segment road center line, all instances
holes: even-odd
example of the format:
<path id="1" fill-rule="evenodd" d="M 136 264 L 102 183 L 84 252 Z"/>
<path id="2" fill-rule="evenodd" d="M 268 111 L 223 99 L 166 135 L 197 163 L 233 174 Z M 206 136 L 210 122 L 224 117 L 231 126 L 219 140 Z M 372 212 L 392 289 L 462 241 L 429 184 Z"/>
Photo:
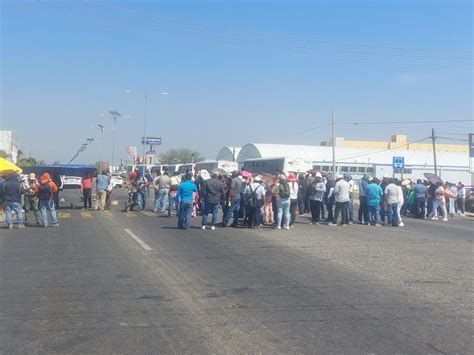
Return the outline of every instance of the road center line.
<path id="1" fill-rule="evenodd" d="M 139 244 L 147 251 L 151 251 L 153 249 L 148 245 L 131 231 L 128 229 L 124 229 L 125 234 L 126 233 Z"/>

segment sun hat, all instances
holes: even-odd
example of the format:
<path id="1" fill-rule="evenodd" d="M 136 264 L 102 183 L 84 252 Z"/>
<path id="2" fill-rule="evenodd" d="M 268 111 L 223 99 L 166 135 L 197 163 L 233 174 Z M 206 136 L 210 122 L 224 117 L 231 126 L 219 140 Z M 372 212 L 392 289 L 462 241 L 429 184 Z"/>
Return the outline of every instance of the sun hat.
<path id="1" fill-rule="evenodd" d="M 259 175 L 258 175 L 254 178 L 254 182 L 262 182 L 262 177 Z"/>

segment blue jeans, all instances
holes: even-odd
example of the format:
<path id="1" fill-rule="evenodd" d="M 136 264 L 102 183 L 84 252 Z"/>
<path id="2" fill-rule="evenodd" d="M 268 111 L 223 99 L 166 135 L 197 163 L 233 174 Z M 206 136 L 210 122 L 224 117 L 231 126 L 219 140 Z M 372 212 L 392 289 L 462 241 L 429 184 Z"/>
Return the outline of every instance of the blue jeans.
<path id="1" fill-rule="evenodd" d="M 380 208 L 380 204 L 376 204 L 378 205 L 369 205 L 368 208 L 368 219 L 366 222 L 370 223 L 374 220 L 376 224 L 381 224 Z"/>
<path id="2" fill-rule="evenodd" d="M 288 227 L 290 222 L 290 199 L 283 199 L 277 198 L 277 211 L 278 209 L 277 218 L 277 227 L 282 225 L 282 219 L 284 222 L 284 227 Z"/>
<path id="3" fill-rule="evenodd" d="M 155 199 L 154 212 L 155 212 L 159 211 L 163 213 L 166 209 L 168 202 L 168 197 L 169 189 L 159 189 L 155 194 Z"/>
<path id="4" fill-rule="evenodd" d="M 223 217 L 223 225 L 228 225 L 232 216 L 233 216 L 233 225 L 238 225 L 239 217 L 239 212 L 241 201 L 240 195 L 239 197 L 234 197 L 231 201 L 229 208 L 228 207 L 227 212 Z"/>
<path id="5" fill-rule="evenodd" d="M 51 217 L 51 221 L 53 225 L 58 223 L 54 204 L 53 200 L 40 200 L 39 203 L 39 207 L 41 219 L 43 226 L 47 226 L 48 224 L 48 217 L 47 212 L 49 212 Z"/>
<path id="6" fill-rule="evenodd" d="M 388 224 L 394 226 L 398 226 L 399 221 L 398 218 L 398 214 L 397 210 L 398 208 L 398 204 L 396 203 L 392 203 L 394 204 L 387 204 L 387 212 Z"/>
<path id="7" fill-rule="evenodd" d="M 193 201 L 191 200 L 189 201 L 181 201 L 179 204 L 178 226 L 178 228 L 182 229 L 186 229 L 189 228 L 189 223 L 191 219 L 191 216 L 193 208 Z"/>
<path id="8" fill-rule="evenodd" d="M 208 218 L 208 214 L 212 212 L 212 224 L 214 227 L 217 223 L 217 219 L 219 203 L 215 203 L 205 202 L 204 211 L 202 215 L 202 224 L 203 226 L 207 225 Z"/>
<path id="9" fill-rule="evenodd" d="M 4 204 L 6 216 L 6 221 L 8 225 L 12 225 L 13 223 L 12 216 L 12 212 L 15 211 L 18 224 L 23 224 L 24 222 L 23 210 L 22 209 L 21 203 L 15 202 L 5 202 Z"/>
<path id="10" fill-rule="evenodd" d="M 176 211 L 176 215 L 179 216 L 179 199 L 177 198 L 177 194 L 175 193 L 176 194 L 169 195 L 168 200 L 169 198 L 168 207 L 168 214 L 169 218 L 171 215 L 171 211 L 174 204 Z"/>

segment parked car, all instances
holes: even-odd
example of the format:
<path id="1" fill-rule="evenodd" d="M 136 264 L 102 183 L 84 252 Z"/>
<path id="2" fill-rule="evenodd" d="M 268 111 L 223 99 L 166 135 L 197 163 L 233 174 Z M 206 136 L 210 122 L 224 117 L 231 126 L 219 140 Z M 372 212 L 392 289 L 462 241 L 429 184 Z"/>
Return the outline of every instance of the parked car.
<path id="1" fill-rule="evenodd" d="M 63 176 L 62 178 L 63 184 L 63 188 L 66 189 L 70 189 L 81 188 L 81 183 L 82 179 L 81 177 L 73 176 Z"/>
<path id="2" fill-rule="evenodd" d="M 114 187 L 118 188 L 122 188 L 124 181 L 122 177 L 118 174 L 112 174 L 112 179 L 111 177 Z"/>

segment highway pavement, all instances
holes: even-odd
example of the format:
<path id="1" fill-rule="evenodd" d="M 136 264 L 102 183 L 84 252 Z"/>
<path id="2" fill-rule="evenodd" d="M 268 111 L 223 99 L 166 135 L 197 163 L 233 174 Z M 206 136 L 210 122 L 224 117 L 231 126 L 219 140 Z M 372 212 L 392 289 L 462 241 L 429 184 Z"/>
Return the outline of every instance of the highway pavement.
<path id="1" fill-rule="evenodd" d="M 406 219 L 404 228 L 353 226 L 342 227 L 311 226 L 306 218 L 299 218 L 294 230 L 230 228 L 200 231 L 198 218 L 193 219 L 193 228 L 187 231 L 178 230 L 176 218 L 156 215 L 150 211 L 124 213 L 120 211 L 125 194 L 124 189 L 113 193 L 121 202 L 113 211 L 99 212 L 67 208 L 59 210 L 60 228 L 29 227 L 23 230 L 0 230 L 0 354 L 51 354 L 236 354 L 253 353 L 276 354 L 470 354 L 474 353 L 473 334 L 473 217 L 457 218 L 447 222 Z M 77 191 L 64 191 L 65 205 L 79 204 Z"/>

